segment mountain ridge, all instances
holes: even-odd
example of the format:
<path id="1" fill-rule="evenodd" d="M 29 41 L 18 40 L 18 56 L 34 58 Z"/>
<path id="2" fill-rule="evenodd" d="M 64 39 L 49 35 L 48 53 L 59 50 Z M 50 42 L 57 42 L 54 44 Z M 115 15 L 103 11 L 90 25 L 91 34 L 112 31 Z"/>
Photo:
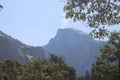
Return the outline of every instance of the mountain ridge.
<path id="1" fill-rule="evenodd" d="M 102 42 L 94 40 L 90 35 L 86 33 L 79 30 L 74 29 L 70 28 L 65 28 L 67 29 L 59 29 L 57 32 L 56 36 L 50 40 L 48 44 L 44 46 L 43 47 L 48 54 L 51 53 L 55 53 L 56 55 L 65 57 L 66 61 L 66 63 L 67 63 L 75 68 L 77 72 L 77 75 L 83 75 L 86 73 L 84 72 L 88 70 L 90 71 L 91 66 L 94 61 L 96 56 L 100 53 L 100 46 L 101 48 L 103 44 L 104 45 L 105 42 Z"/>
<path id="2" fill-rule="evenodd" d="M 76 70 L 77 75 L 84 75 L 86 70 L 88 70 L 90 71 L 92 64 L 95 60 L 95 58 L 100 52 L 100 47 L 102 47 L 105 43 L 106 42 L 98 41 L 94 40 L 90 35 L 80 30 L 71 28 L 68 28 L 64 29 L 58 29 L 57 33 L 54 38 L 50 39 L 49 43 L 44 46 L 39 47 L 35 47 L 24 44 L 18 40 L 13 38 L 12 37 L 7 35 L 1 31 L 0 32 L 0 60 L 3 60 L 7 58 L 14 58 L 20 61 L 20 62 L 24 62 L 28 60 L 28 59 L 35 58 L 46 58 L 46 57 L 49 53 L 53 53 L 59 56 L 63 56 L 65 59 L 67 64 L 75 68 Z"/>
<path id="3" fill-rule="evenodd" d="M 0 60 L 3 60 L 9 58 L 14 58 L 21 62 L 24 62 L 33 57 L 45 58 L 45 51 L 41 48 L 43 47 L 35 47 L 24 44 L 18 40 L 13 38 L 12 37 L 7 35 L 1 31 L 0 32 Z"/>

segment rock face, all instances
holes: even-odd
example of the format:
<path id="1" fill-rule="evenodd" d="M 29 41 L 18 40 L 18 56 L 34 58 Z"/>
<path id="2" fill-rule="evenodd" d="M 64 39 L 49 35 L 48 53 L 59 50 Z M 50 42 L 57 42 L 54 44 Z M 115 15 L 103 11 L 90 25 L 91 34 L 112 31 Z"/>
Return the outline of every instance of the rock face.
<path id="1" fill-rule="evenodd" d="M 88 34 L 81 31 L 74 29 L 68 28 L 66 29 L 59 29 L 55 37 L 49 41 L 49 43 L 43 47 L 49 55 L 49 53 L 52 53 L 65 57 L 66 63 L 67 63 L 72 66 L 76 69 L 77 75 L 84 75 L 86 71 L 91 69 L 92 63 L 94 62 L 95 58 L 100 52 L 100 50 L 99 50 L 102 45 L 106 43 L 104 42 L 99 42 L 91 38 Z"/>
<path id="2" fill-rule="evenodd" d="M 41 58 L 45 58 L 45 52 L 42 47 L 35 47 L 26 45 L 15 39 L 14 39 L 11 37 L 7 35 L 0 31 L 0 60 L 3 60 L 9 58 L 13 58 L 19 60 L 20 62 L 24 62 L 29 59 L 33 57 Z"/>

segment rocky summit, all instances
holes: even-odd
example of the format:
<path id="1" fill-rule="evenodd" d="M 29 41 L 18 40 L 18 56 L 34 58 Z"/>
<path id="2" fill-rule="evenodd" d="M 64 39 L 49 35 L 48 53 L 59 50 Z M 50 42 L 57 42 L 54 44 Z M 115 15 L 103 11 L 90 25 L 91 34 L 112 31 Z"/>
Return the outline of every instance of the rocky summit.
<path id="1" fill-rule="evenodd" d="M 75 68 L 76 70 L 77 75 L 84 75 L 87 70 L 89 71 L 91 68 L 96 56 L 100 53 L 100 49 L 105 42 L 99 41 L 94 40 L 90 35 L 82 31 L 75 29 L 69 28 L 65 28 L 67 29 L 59 29 L 57 32 L 56 36 L 50 40 L 48 44 L 43 47 L 46 51 L 48 55 L 49 54 L 53 53 L 57 55 L 62 56 L 65 58 L 66 62 L 67 63 Z"/>

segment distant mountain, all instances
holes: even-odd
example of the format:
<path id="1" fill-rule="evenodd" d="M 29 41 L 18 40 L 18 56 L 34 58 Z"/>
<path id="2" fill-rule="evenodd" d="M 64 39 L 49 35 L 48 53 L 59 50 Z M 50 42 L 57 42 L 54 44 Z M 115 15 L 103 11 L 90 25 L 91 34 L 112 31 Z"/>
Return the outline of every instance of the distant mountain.
<path id="1" fill-rule="evenodd" d="M 15 39 L 14 39 L 11 37 L 7 35 L 0 31 L 0 61 L 4 60 L 8 58 L 13 58 L 19 60 L 21 62 L 23 62 L 33 57 L 41 58 L 45 58 L 45 52 L 42 47 L 35 47 L 26 45 Z"/>
<path id="2" fill-rule="evenodd" d="M 94 62 L 95 58 L 100 52 L 100 50 L 99 50 L 102 45 L 106 43 L 105 42 L 97 41 L 92 38 L 86 33 L 82 31 L 75 29 L 69 28 L 65 28 L 67 29 L 59 29 L 55 37 L 50 40 L 48 44 L 43 47 L 49 55 L 49 53 L 54 53 L 58 55 L 66 57 L 65 58 L 67 63 L 72 66 L 76 69 L 77 75 L 84 75 L 86 71 L 86 70 L 90 70 L 93 62 Z"/>

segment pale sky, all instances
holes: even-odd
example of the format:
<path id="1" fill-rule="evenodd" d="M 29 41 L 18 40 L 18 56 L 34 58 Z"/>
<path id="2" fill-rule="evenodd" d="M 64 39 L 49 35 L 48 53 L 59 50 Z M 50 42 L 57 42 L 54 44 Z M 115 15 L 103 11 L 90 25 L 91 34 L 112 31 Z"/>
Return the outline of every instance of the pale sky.
<path id="1" fill-rule="evenodd" d="M 73 27 L 81 30 L 85 32 L 89 32 L 90 31 L 87 24 L 83 23 L 84 22 L 80 23 L 81 22 L 74 23 L 70 20 L 68 20 L 64 19 L 64 15 L 63 8 L 64 2 L 61 2 L 64 0 L 0 0 L 0 5 L 1 3 L 4 7 L 5 8 L 1 11 L 0 12 L 0 30 L 16 39 L 17 39 L 28 45 L 37 46 L 42 46 L 48 43 L 48 41 L 56 35 L 57 29 L 62 28 Z"/>

